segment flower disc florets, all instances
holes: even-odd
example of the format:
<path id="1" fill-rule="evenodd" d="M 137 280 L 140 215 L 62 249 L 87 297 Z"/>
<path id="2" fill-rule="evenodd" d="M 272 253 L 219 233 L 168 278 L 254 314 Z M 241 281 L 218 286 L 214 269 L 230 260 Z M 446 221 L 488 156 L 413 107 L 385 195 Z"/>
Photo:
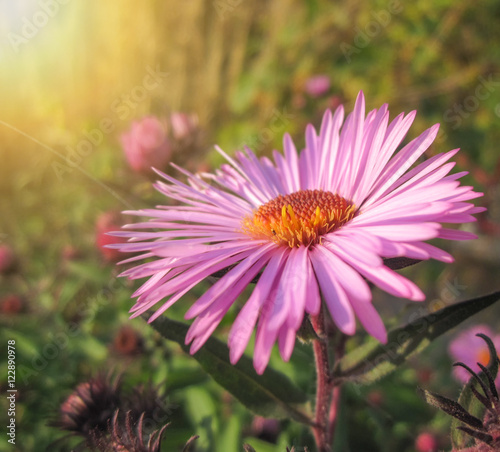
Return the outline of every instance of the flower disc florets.
<path id="1" fill-rule="evenodd" d="M 281 245 L 285 245 L 291 248 L 303 245 L 308 247 L 321 241 L 321 236 L 339 228 L 354 217 L 356 210 L 354 205 L 342 197 L 328 191 L 316 190 L 302 190 L 286 195 L 280 195 L 258 208 L 253 215 L 245 218 L 243 224 L 243 231 L 249 235 L 258 238 L 268 238 Z"/>

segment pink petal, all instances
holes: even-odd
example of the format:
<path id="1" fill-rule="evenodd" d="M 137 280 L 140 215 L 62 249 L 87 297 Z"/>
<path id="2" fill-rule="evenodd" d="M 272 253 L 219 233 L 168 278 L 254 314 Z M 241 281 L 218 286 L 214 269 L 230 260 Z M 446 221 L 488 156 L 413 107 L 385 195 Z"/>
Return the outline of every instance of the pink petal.
<path id="1" fill-rule="evenodd" d="M 354 312 L 344 291 L 337 280 L 335 272 L 331 270 L 330 262 L 325 254 L 320 251 L 321 247 L 316 247 L 310 252 L 310 256 L 321 291 L 324 298 L 335 323 L 342 332 L 349 335 L 354 334 L 356 326 Z"/>
<path id="2" fill-rule="evenodd" d="M 280 330 L 278 338 L 280 354 L 281 354 L 282 358 L 285 362 L 289 361 L 293 351 L 295 343 L 296 333 L 296 329 L 292 327 L 292 328 L 288 327 L 288 326 L 284 324 Z"/>
<path id="3" fill-rule="evenodd" d="M 283 269 L 285 256 L 288 254 L 285 249 L 277 249 L 266 266 L 250 297 L 241 310 L 234 322 L 229 334 L 228 342 L 230 350 L 230 360 L 232 364 L 236 363 L 241 357 L 248 343 L 258 317 L 262 308 L 268 300 L 268 296 L 271 291 L 278 284 L 275 282 L 279 277 Z"/>
<path id="4" fill-rule="evenodd" d="M 252 275 L 249 280 L 249 283 L 267 262 L 275 247 L 275 245 L 271 243 L 255 251 L 232 269 L 222 277 L 201 296 L 191 307 L 185 315 L 186 320 L 199 315 L 211 305 L 217 298 L 223 294 L 228 298 L 236 299 L 234 295 L 236 284 L 243 279 L 248 279 L 248 275 Z M 258 261 L 259 265 L 255 265 Z"/>

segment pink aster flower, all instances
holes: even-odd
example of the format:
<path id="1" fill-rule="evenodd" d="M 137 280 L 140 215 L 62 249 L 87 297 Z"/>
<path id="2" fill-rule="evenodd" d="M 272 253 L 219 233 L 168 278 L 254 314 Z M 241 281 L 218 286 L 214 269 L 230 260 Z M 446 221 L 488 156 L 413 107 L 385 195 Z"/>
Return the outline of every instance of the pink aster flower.
<path id="1" fill-rule="evenodd" d="M 159 182 L 154 186 L 167 197 L 182 202 L 184 206 L 164 206 L 127 213 L 152 219 L 124 228 L 138 230 L 115 233 L 133 242 L 113 246 L 122 251 L 143 253 L 124 262 L 155 258 L 121 274 L 132 279 L 150 277 L 133 295 L 138 299 L 132 310 L 135 317 L 156 306 L 152 322 L 196 285 L 209 276 L 224 269 L 230 269 L 190 307 L 185 317 L 194 320 L 186 337 L 193 353 L 200 349 L 245 288 L 260 274 L 252 293 L 240 311 L 229 333 L 230 361 L 235 364 L 242 355 L 255 328 L 254 368 L 261 374 L 267 365 L 273 345 L 277 341 L 282 358 L 288 361 L 293 350 L 296 334 L 306 314 L 317 316 L 323 300 L 339 330 L 348 335 L 355 334 L 357 318 L 367 332 L 382 342 L 388 341 L 384 324 L 373 305 L 369 281 L 394 296 L 420 301 L 425 296 L 414 283 L 384 265 L 384 259 L 400 256 L 422 260 L 433 258 L 446 262 L 454 261 L 448 253 L 426 242 L 434 238 L 461 240 L 476 238 L 472 233 L 443 227 L 441 223 L 462 223 L 475 221 L 471 214 L 484 210 L 466 202 L 481 195 L 457 182 L 465 173 L 449 174 L 455 163 L 446 163 L 458 150 L 437 155 L 411 168 L 435 139 L 439 125 L 431 127 L 397 152 L 416 114 L 399 115 L 390 124 L 387 104 L 365 115 L 365 98 L 360 92 L 353 112 L 344 119 L 343 107 L 325 113 L 319 135 L 310 124 L 306 130 L 306 148 L 299 153 L 288 134 L 284 138 L 284 155 L 274 150 L 274 161 L 266 157 L 257 158 L 250 149 L 237 153 L 234 159 L 217 149 L 229 161 L 213 174 L 194 175 L 179 168 L 187 177 L 188 185 L 159 172 L 167 182 Z"/>
<path id="2" fill-rule="evenodd" d="M 478 362 L 484 366 L 488 365 L 490 357 L 489 349 L 486 343 L 481 337 L 475 336 L 481 333 L 489 337 L 493 342 L 497 350 L 500 350 L 500 334 L 495 334 L 488 325 L 481 324 L 473 326 L 457 335 L 449 345 L 449 354 L 454 361 L 461 362 L 465 364 L 478 374 L 481 370 L 477 364 Z M 455 378 L 462 383 L 467 383 L 472 375 L 464 368 L 456 366 L 453 371 Z M 497 386 L 500 381 L 500 375 L 496 380 Z"/>
<path id="3" fill-rule="evenodd" d="M 121 136 L 121 141 L 127 161 L 131 169 L 138 172 L 147 172 L 151 170 L 151 167 L 163 168 L 169 161 L 171 154 L 171 144 L 167 136 L 166 125 L 162 123 L 159 119 L 153 116 L 149 116 L 132 123 L 130 130 Z"/>
<path id="4" fill-rule="evenodd" d="M 330 78 L 326 75 L 317 75 L 309 78 L 306 82 L 305 89 L 308 94 L 313 97 L 320 97 L 326 93 L 330 88 Z"/>

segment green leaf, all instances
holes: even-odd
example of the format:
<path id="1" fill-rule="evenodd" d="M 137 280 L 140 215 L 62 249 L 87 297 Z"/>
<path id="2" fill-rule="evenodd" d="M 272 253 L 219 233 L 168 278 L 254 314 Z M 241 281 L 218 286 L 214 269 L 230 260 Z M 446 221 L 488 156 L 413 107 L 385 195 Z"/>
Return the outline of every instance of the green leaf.
<path id="1" fill-rule="evenodd" d="M 484 412 L 484 406 L 474 395 L 472 391 L 472 386 L 479 386 L 475 378 L 471 378 L 464 387 L 460 395 L 458 402 L 473 416 L 480 417 Z M 465 448 L 471 440 L 471 437 L 457 427 L 463 426 L 459 419 L 453 419 L 451 426 L 451 437 L 454 448 L 459 449 Z M 494 380 L 496 378 L 498 371 L 498 363 L 497 352 L 493 343 L 490 338 L 480 333 L 478 336 L 484 339 L 488 346 L 490 354 L 490 359 L 488 368 Z M 489 382 L 484 372 L 477 374 L 483 381 L 488 388 L 489 386 Z"/>
<path id="2" fill-rule="evenodd" d="M 339 409 L 338 409 L 334 433 L 334 438 L 332 450 L 335 451 L 349 451 L 349 429 L 350 425 L 348 417 L 349 407 L 348 409 L 346 394 L 344 389 L 340 393 Z"/>
<path id="3" fill-rule="evenodd" d="M 435 339 L 473 315 L 492 305 L 500 299 L 500 291 L 492 294 L 452 305 L 434 313 L 415 320 L 405 326 L 389 331 L 387 344 L 381 344 L 373 338 L 369 338 L 366 343 L 343 357 L 336 365 L 334 371 L 334 377 L 338 383 L 347 380 L 365 384 L 369 384 L 386 375 L 405 362 L 407 358 L 422 351 Z"/>
<path id="4" fill-rule="evenodd" d="M 196 444 L 201 450 L 214 450 L 215 442 L 215 434 L 219 426 L 218 419 L 216 415 L 217 408 L 214 400 L 204 387 L 197 386 L 192 386 L 186 390 L 184 395 L 185 399 L 184 407 L 188 416 L 195 428 L 196 432 L 200 437 Z"/>
<path id="5" fill-rule="evenodd" d="M 459 423 L 465 423 L 476 429 L 483 429 L 482 421 L 478 418 L 472 415 L 459 403 L 438 394 L 425 390 L 421 390 L 423 397 L 427 403 L 436 407 L 458 420 Z"/>
<path id="6" fill-rule="evenodd" d="M 100 284 L 105 283 L 109 278 L 109 271 L 103 271 L 103 269 L 96 265 L 92 262 L 69 261 L 67 265 L 71 273 L 76 276 L 81 278 L 84 283 L 92 282 Z"/>
<path id="7" fill-rule="evenodd" d="M 238 416 L 234 415 L 229 418 L 229 419 L 225 425 L 220 428 L 221 432 L 219 436 L 218 445 L 218 449 L 222 451 L 229 452 L 241 452 L 241 435 L 242 425 L 241 420 Z"/>
<path id="8" fill-rule="evenodd" d="M 301 423 L 311 424 L 311 420 L 291 405 L 303 403 L 308 400 L 307 396 L 299 389 L 283 374 L 268 367 L 263 375 L 258 375 L 254 369 L 250 358 L 243 356 L 235 366 L 230 363 L 228 357 L 228 349 L 226 345 L 217 339 L 209 338 L 202 348 L 193 356 L 207 373 L 220 385 L 228 391 L 249 409 L 258 415 L 280 419 L 287 418 L 292 418 Z M 189 326 L 182 323 L 162 317 L 155 320 L 151 325 L 165 338 L 177 342 L 187 354 L 190 348 L 183 343 Z"/>
<path id="9" fill-rule="evenodd" d="M 168 387 L 168 391 L 171 391 L 184 388 L 193 385 L 199 385 L 208 379 L 207 375 L 200 372 L 199 367 L 193 362 L 193 366 L 189 367 L 185 366 L 178 367 L 169 366 L 168 377 L 166 380 L 166 383 Z"/>
<path id="10" fill-rule="evenodd" d="M 185 405 L 187 413 L 192 422 L 196 424 L 201 424 L 208 419 L 212 422 L 216 416 L 216 404 L 211 395 L 203 388 L 199 386 L 192 386 L 185 391 L 185 397 L 186 401 Z"/>

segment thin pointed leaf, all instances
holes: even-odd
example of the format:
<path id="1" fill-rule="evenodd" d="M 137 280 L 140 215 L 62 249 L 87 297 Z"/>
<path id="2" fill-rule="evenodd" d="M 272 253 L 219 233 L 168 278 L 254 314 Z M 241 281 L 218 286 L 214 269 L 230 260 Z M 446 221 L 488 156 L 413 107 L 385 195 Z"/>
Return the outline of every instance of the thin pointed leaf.
<path id="1" fill-rule="evenodd" d="M 480 416 L 484 411 L 484 407 L 480 400 L 474 395 L 473 386 L 477 382 L 475 378 L 471 377 L 467 384 L 463 388 L 458 401 L 469 413 L 475 416 Z M 465 448 L 470 442 L 470 437 L 468 431 L 461 428 L 461 423 L 454 418 L 451 425 L 451 435 L 452 443 L 456 449 Z M 496 378 L 498 371 L 498 363 L 497 352 L 493 343 L 490 338 L 482 334 L 477 334 L 487 343 L 490 354 L 490 361 L 487 368 L 493 380 Z M 494 383 L 492 385 L 490 380 L 484 371 L 477 374 L 482 381 L 484 386 L 489 388 L 493 392 L 492 396 L 498 396 Z"/>
<path id="2" fill-rule="evenodd" d="M 468 366 L 465 363 L 459 362 L 453 364 L 454 367 L 461 367 L 468 371 L 470 375 L 469 379 L 472 379 L 476 381 L 479 385 L 483 391 L 483 392 L 486 396 L 488 390 L 487 387 L 482 379 Z M 471 385 L 471 389 L 474 389 L 473 385 Z"/>
<path id="3" fill-rule="evenodd" d="M 492 409 L 492 405 L 488 398 L 487 398 L 478 391 L 476 389 L 474 386 L 471 386 L 471 390 L 476 398 L 478 399 L 485 408 L 494 413 L 494 410 Z"/>
<path id="4" fill-rule="evenodd" d="M 500 299 L 500 291 L 492 294 L 452 305 L 434 313 L 416 320 L 405 326 L 392 330 L 388 335 L 388 344 L 381 344 L 373 338 L 368 338 L 365 344 L 358 347 L 352 352 L 344 356 L 337 364 L 334 370 L 334 377 L 337 383 L 347 380 L 367 384 L 371 383 L 386 375 L 405 362 L 407 358 L 421 352 L 435 339 L 473 315 L 492 305 Z"/>
<path id="5" fill-rule="evenodd" d="M 227 346 L 217 339 L 209 338 L 202 348 L 192 356 L 199 362 L 202 367 L 215 381 L 229 392 L 249 409 L 258 415 L 280 419 L 287 418 L 292 418 L 301 423 L 309 424 L 313 422 L 292 405 L 304 403 L 308 400 L 307 396 L 299 389 L 283 374 L 273 369 L 268 367 L 263 375 L 258 375 L 253 368 L 252 361 L 244 355 L 235 366 L 229 362 L 229 355 Z M 160 317 L 150 324 L 165 338 L 178 343 L 187 354 L 190 348 L 183 343 L 189 327 L 188 325 L 164 317 Z"/>
<path id="6" fill-rule="evenodd" d="M 471 437 L 476 438 L 489 445 L 493 445 L 493 437 L 489 434 L 476 431 L 467 427 L 460 426 L 456 428 Z"/>
<path id="7" fill-rule="evenodd" d="M 192 435 L 186 443 L 184 447 L 182 452 L 190 452 L 192 451 L 194 446 L 193 446 L 195 442 L 199 437 L 198 435 Z"/>
<path id="8" fill-rule="evenodd" d="M 457 419 L 461 422 L 466 424 L 475 429 L 484 430 L 483 425 L 481 420 L 467 412 L 459 403 L 438 394 L 436 394 L 426 390 L 420 390 L 426 402 L 438 408 Z"/>

